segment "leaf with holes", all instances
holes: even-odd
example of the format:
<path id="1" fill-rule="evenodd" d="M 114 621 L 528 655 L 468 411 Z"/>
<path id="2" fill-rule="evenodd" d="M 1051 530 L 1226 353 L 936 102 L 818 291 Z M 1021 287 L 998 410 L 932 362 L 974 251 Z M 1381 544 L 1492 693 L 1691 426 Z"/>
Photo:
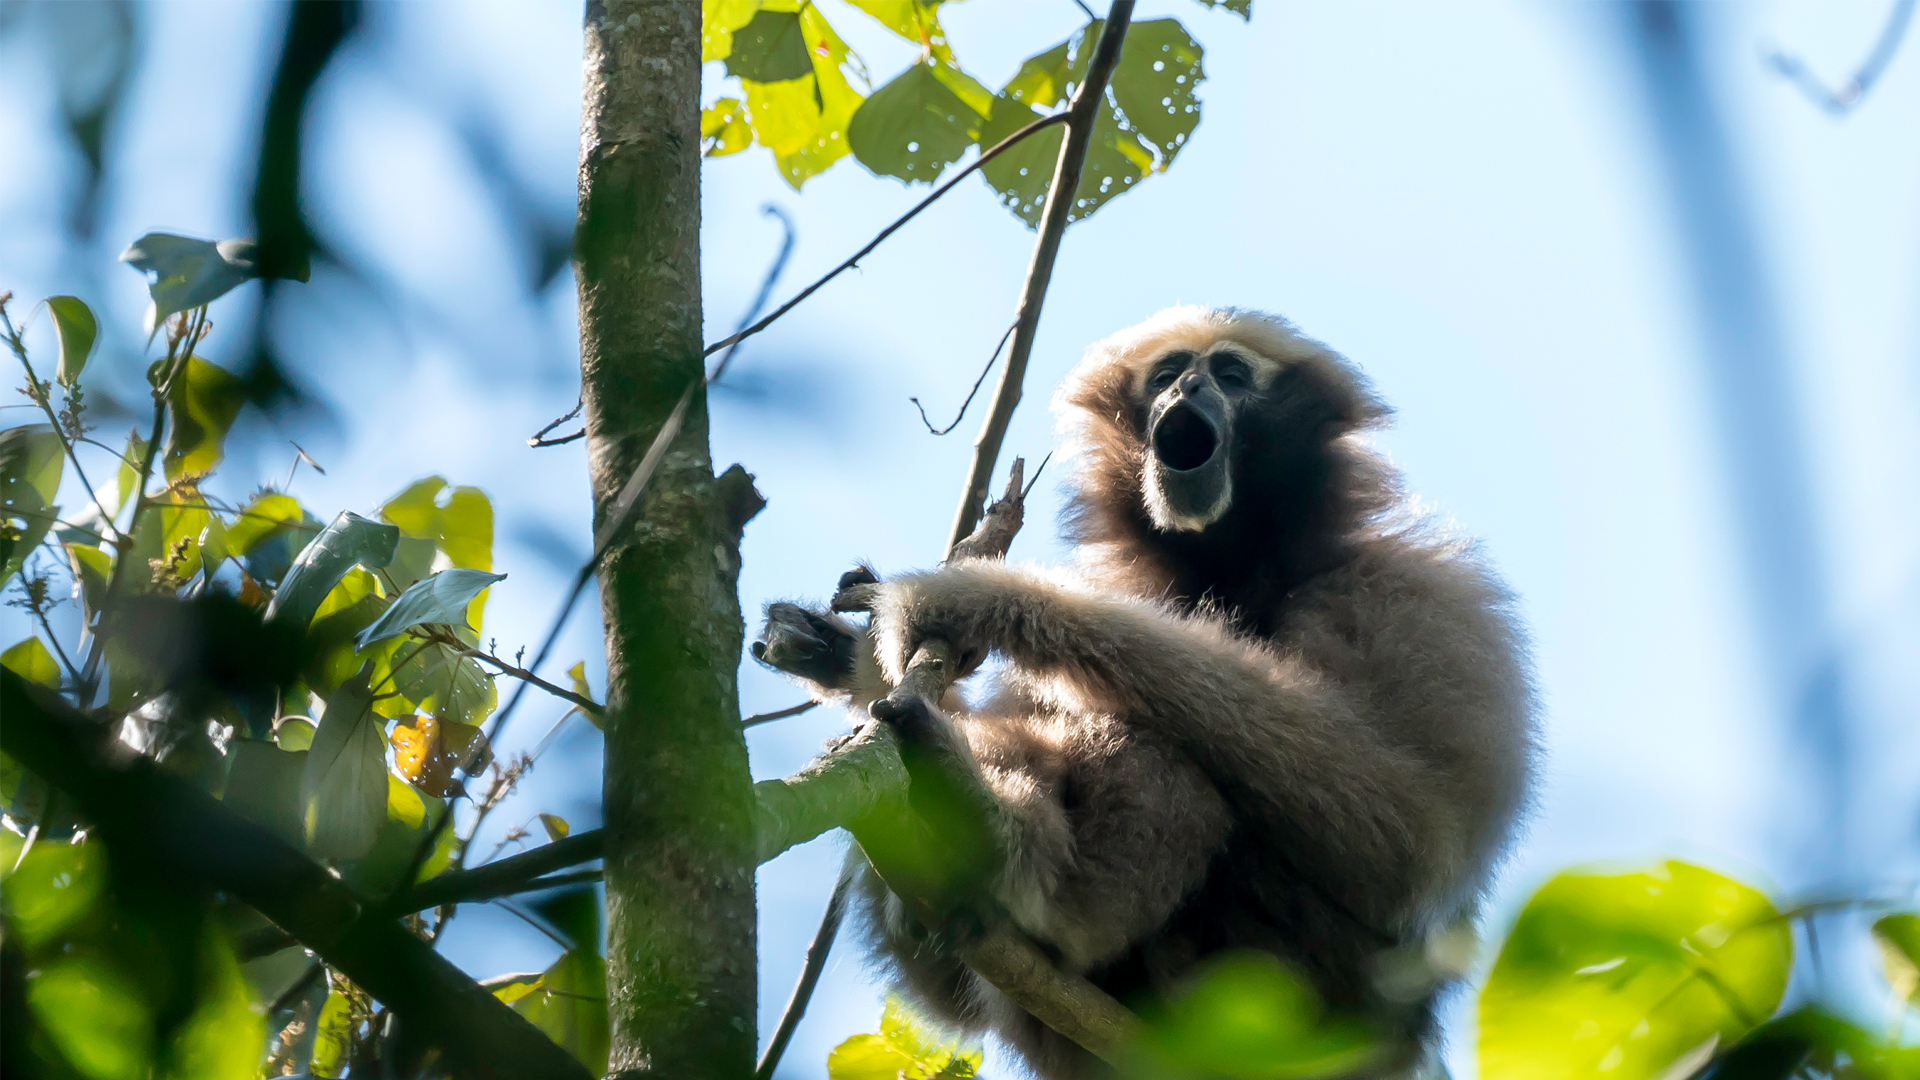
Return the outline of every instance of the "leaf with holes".
<path id="1" fill-rule="evenodd" d="M 478 662 L 443 645 L 429 644 L 408 655 L 393 670 L 394 687 L 420 710 L 459 724 L 476 724 L 492 711 L 497 701 L 494 680 Z"/>
<path id="2" fill-rule="evenodd" d="M 1130 130 L 1139 134 L 1156 156 L 1153 171 L 1165 171 L 1200 121 L 1200 103 L 1194 91 L 1204 79 L 1203 51 L 1176 20 L 1168 18 L 1135 23 L 1130 28 L 1110 85 L 1110 98 L 1124 116 Z"/>
<path id="3" fill-rule="evenodd" d="M 76 296 L 52 296 L 46 301 L 54 323 L 60 351 L 56 379 L 62 386 L 70 388 L 76 385 L 83 369 L 96 344 L 98 331 L 97 320 L 87 305 Z"/>
<path id="4" fill-rule="evenodd" d="M 1710 1041 L 1730 1045 L 1773 1013 L 1784 991 L 1792 957 L 1791 930 L 1764 895 L 1742 883 L 1697 866 L 1671 860 L 1646 872 L 1611 875 L 1568 873 L 1552 879 L 1529 900 L 1508 937 L 1479 999 L 1480 1075 L 1487 1080 L 1551 1080 L 1581 1077 L 1640 1080 L 1660 1074 L 1679 1058 Z"/>
<path id="5" fill-rule="evenodd" d="M 1239 17 L 1244 22 L 1250 22 L 1252 4 L 1253 0 L 1197 0 L 1203 5 L 1211 9 L 1219 9 Z"/>
<path id="6" fill-rule="evenodd" d="M 935 72 L 933 64 L 916 64 L 876 91 L 861 105 L 848 126 L 847 136 L 855 157 L 872 172 L 912 182 L 932 182 L 947 166 L 958 160 L 979 136 L 985 117 Z"/>
<path id="7" fill-rule="evenodd" d="M 759 0 L 707 0 L 702 6 L 702 62 L 725 59 L 732 50 L 734 33 L 749 22 L 761 6 Z"/>
<path id="8" fill-rule="evenodd" d="M 753 82 L 772 83 L 798 79 L 813 73 L 813 67 L 799 13 L 763 10 L 754 13 L 747 23 L 731 32 L 731 46 L 724 60 L 729 75 Z"/>
<path id="9" fill-rule="evenodd" d="M 749 148 L 753 142 L 753 129 L 748 121 L 745 103 L 736 98 L 722 97 L 709 107 L 703 108 L 701 118 L 701 133 L 705 144 L 704 155 L 711 157 L 726 156 Z"/>

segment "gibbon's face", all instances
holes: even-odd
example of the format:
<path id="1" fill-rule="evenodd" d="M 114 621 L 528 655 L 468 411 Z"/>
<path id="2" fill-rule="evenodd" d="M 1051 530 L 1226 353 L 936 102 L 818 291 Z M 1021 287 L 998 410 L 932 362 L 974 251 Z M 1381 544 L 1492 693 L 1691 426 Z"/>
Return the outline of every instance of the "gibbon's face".
<path id="1" fill-rule="evenodd" d="M 1145 367 L 1137 398 L 1144 404 L 1144 433 L 1147 450 L 1143 488 L 1154 525 L 1163 530 L 1201 532 L 1225 516 L 1233 501 L 1233 449 L 1237 444 L 1236 427 L 1245 421 L 1262 387 L 1270 382 L 1278 365 L 1240 344 L 1224 340 L 1196 347 L 1177 346 L 1161 354 Z"/>

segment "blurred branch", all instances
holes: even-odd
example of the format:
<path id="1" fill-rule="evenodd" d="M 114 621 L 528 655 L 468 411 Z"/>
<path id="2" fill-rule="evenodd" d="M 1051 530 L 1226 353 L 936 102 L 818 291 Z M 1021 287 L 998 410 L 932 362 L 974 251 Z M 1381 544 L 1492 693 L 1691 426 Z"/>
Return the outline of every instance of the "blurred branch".
<path id="1" fill-rule="evenodd" d="M 1763 61 L 1776 73 L 1796 86 L 1808 100 L 1832 115 L 1841 116 L 1856 108 L 1889 66 L 1898 49 L 1916 8 L 1916 0 L 1895 0 L 1873 49 L 1853 75 L 1836 86 L 1828 87 L 1798 55 L 1774 47 L 1763 55 Z"/>
<path id="2" fill-rule="evenodd" d="M 918 397 L 909 397 L 910 402 L 914 403 L 919 410 L 922 421 L 932 435 L 943 436 L 951 432 L 963 418 L 982 385 L 987 375 L 999 358 L 1018 325 L 1017 321 L 1008 327 L 996 347 L 988 362 L 983 368 L 962 404 L 954 420 L 942 428 L 936 429 L 928 419 L 925 410 Z"/>
<path id="3" fill-rule="evenodd" d="M 227 893 L 258 910 L 437 1044 L 460 1074 L 509 1080 L 530 1076 L 586 1078 L 589 1074 L 574 1058 L 395 921 L 369 914 L 369 905 L 332 874 L 259 825 L 238 816 L 200 790 L 159 770 L 145 757 L 110 762 L 103 752 L 108 733 L 95 721 L 8 671 L 0 671 L 0 749 L 77 801 L 108 843 L 139 851 L 189 879 Z"/>
<path id="4" fill-rule="evenodd" d="M 742 721 L 742 727 L 751 727 L 760 724 L 802 714 L 816 707 L 818 703 L 812 700 L 782 709 L 750 716 Z"/>
<path id="5" fill-rule="evenodd" d="M 814 937 L 806 951 L 802 971 L 774 1032 L 754 1071 L 753 1080 L 772 1080 L 775 1070 L 802 1018 L 823 971 L 844 916 L 849 891 L 858 870 L 858 855 L 849 852 Z"/>

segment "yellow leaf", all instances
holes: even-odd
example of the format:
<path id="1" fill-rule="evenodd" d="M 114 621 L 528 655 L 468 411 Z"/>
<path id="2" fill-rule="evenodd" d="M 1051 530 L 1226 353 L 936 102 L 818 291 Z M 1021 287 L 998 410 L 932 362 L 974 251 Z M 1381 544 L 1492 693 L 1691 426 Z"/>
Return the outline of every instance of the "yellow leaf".
<path id="1" fill-rule="evenodd" d="M 30 637 L 0 653 L 0 664 L 29 681 L 57 690 L 62 686 L 59 667 L 51 653 L 36 637 Z"/>
<path id="2" fill-rule="evenodd" d="M 570 834 L 570 825 L 563 817 L 549 813 L 540 813 L 539 818 L 550 841 L 557 841 Z"/>
<path id="3" fill-rule="evenodd" d="M 731 53 L 733 32 L 746 25 L 761 6 L 758 0 L 706 0 L 703 4 L 702 37 L 702 62 L 724 60 Z"/>

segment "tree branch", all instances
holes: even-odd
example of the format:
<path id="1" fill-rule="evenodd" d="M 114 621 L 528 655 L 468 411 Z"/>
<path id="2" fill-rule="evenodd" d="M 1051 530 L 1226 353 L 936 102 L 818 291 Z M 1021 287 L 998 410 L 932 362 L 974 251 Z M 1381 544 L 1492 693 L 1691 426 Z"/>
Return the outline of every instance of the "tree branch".
<path id="1" fill-rule="evenodd" d="M 255 907 L 437 1044 L 462 1075 L 513 1080 L 528 1076 L 588 1078 L 578 1061 L 393 920 L 368 913 L 368 903 L 326 870 L 259 825 L 243 819 L 196 788 L 161 772 L 145 757 L 112 764 L 102 755 L 103 731 L 93 720 L 31 686 L 10 671 L 0 671 L 0 749 L 75 799 L 109 842 L 140 850 L 183 874 Z"/>

